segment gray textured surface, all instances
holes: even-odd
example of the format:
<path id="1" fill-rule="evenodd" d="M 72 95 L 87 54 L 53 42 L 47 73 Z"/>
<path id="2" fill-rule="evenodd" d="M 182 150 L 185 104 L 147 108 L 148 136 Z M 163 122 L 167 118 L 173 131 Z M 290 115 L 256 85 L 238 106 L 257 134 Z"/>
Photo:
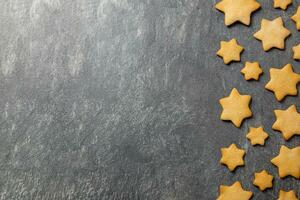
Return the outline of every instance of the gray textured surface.
<path id="1" fill-rule="evenodd" d="M 298 73 L 300 65 L 291 59 L 291 48 L 300 38 L 290 17 L 299 2 L 294 0 L 294 5 L 285 12 L 273 9 L 270 1 L 259 0 L 263 8 L 255 14 L 250 27 L 237 25 L 227 28 L 223 23 L 223 14 L 212 9 L 215 1 L 199 0 L 0 0 L 0 163 L 0 199 L 43 199 L 86 199 L 133 200 L 137 199 L 190 200 L 198 199 L 205 200 L 215 199 L 218 194 L 218 186 L 240 180 L 245 188 L 254 192 L 256 200 L 275 199 L 279 188 L 300 190 L 300 182 L 292 178 L 279 179 L 276 168 L 268 161 L 276 155 L 281 143 L 292 147 L 300 144 L 299 137 L 285 143 L 281 136 L 270 129 L 274 119 L 272 109 L 285 107 L 297 102 L 300 109 L 299 97 L 289 97 L 281 104 L 277 102 L 272 94 L 262 88 L 268 79 L 268 72 L 257 82 L 245 82 L 240 72 L 243 63 L 236 63 L 226 66 L 215 56 L 220 40 L 228 40 L 234 37 L 246 48 L 241 60 L 259 60 L 266 72 L 272 66 L 281 66 L 291 61 Z M 220 109 L 218 99 L 229 94 L 232 87 L 237 87 L 242 93 L 253 95 L 252 109 L 255 116 L 244 123 L 241 129 L 234 128 L 232 124 L 219 121 Z M 272 19 L 282 15 L 286 25 L 294 33 L 287 41 L 287 51 L 272 50 L 268 53 L 263 52 L 260 43 L 251 36 L 260 26 L 261 17 Z M 231 173 L 219 163 L 221 147 L 227 146 L 233 142 L 246 149 L 246 166 Z M 251 184 L 253 173 L 265 168 L 275 175 L 274 189 L 262 193 Z M 254 126 L 263 125 L 270 136 L 265 147 L 252 147 L 245 137 L 249 125 Z"/>

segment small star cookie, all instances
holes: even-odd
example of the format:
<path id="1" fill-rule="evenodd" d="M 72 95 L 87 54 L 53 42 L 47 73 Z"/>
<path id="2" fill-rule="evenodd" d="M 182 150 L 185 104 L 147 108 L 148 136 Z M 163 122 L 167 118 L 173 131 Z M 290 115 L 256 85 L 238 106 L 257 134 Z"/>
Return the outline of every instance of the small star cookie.
<path id="1" fill-rule="evenodd" d="M 223 0 L 221 1 L 215 5 L 215 8 L 221 11 L 225 14 L 225 25 L 229 26 L 235 23 L 236 22 L 240 22 L 246 25 L 250 25 L 251 18 L 251 14 L 262 6 L 255 0 L 234 0 L 236 1 L 228 0 Z"/>
<path id="2" fill-rule="evenodd" d="M 221 185 L 220 188 L 220 193 L 218 198 L 216 199 L 219 200 L 247 200 L 251 199 L 251 198 L 253 194 L 252 192 L 244 190 L 241 185 L 241 183 L 237 181 L 233 185 L 229 186 Z"/>
<path id="3" fill-rule="evenodd" d="M 244 49 L 242 46 L 238 45 L 236 38 L 231 40 L 227 42 L 225 41 L 221 41 L 220 46 L 221 46 L 218 52 L 217 53 L 218 56 L 222 57 L 225 64 L 228 64 L 233 61 L 240 61 L 240 55 Z"/>
<path id="4" fill-rule="evenodd" d="M 234 144 L 232 144 L 227 148 L 221 148 L 221 152 L 222 156 L 220 162 L 222 164 L 226 165 L 230 171 L 234 171 L 236 167 L 245 165 L 244 164 L 244 162 L 243 158 L 245 154 L 245 151 L 241 149 L 237 148 L 238 147 Z"/>
<path id="5" fill-rule="evenodd" d="M 239 128 L 241 125 L 244 119 L 248 118 L 252 116 L 252 112 L 249 107 L 250 102 L 251 100 L 251 96 L 249 95 L 241 95 L 236 88 L 233 88 L 229 96 L 221 99 L 219 101 L 223 109 L 222 113 L 221 114 L 221 120 L 228 120 L 232 122 L 235 126 Z"/>
<path id="6" fill-rule="evenodd" d="M 279 195 L 279 196 L 278 200 L 298 200 L 297 196 L 296 195 L 295 191 L 291 190 L 287 192 L 282 190 L 280 190 Z"/>
<path id="7" fill-rule="evenodd" d="M 290 31 L 283 26 L 283 22 L 281 17 L 279 17 L 271 21 L 264 19 L 262 19 L 261 24 L 261 29 L 257 32 L 254 35 L 255 38 L 262 41 L 263 49 L 264 51 L 268 51 L 272 48 L 284 49 L 285 45 L 285 39 L 290 35 Z"/>
<path id="8" fill-rule="evenodd" d="M 274 92 L 276 99 L 279 101 L 283 100 L 285 96 L 290 95 L 297 95 L 297 85 L 300 81 L 300 75 L 294 72 L 291 64 L 287 64 L 281 69 L 271 68 L 270 71 L 270 81 L 266 84 L 265 88 L 269 90 Z"/>
<path id="9" fill-rule="evenodd" d="M 279 175 L 282 179 L 283 178 L 289 175 L 299 179 L 300 177 L 300 146 L 299 146 L 295 148 L 291 149 L 283 145 L 282 145 L 280 149 L 279 155 L 271 160 L 272 163 L 278 167 Z"/>
<path id="10" fill-rule="evenodd" d="M 300 135 L 300 115 L 297 111 L 297 109 L 295 105 L 291 105 L 287 110 L 276 110 L 274 111 L 276 118 L 276 120 L 272 127 L 273 129 L 281 132 L 282 133 L 285 140 L 288 140 L 295 135 Z"/>
<path id="11" fill-rule="evenodd" d="M 291 18 L 296 24 L 297 31 L 298 30 L 300 30 L 300 6 L 298 6 L 297 11 Z"/>
<path id="12" fill-rule="evenodd" d="M 243 73 L 246 81 L 247 79 L 247 81 L 252 79 L 255 80 L 259 80 L 259 76 L 263 73 L 263 71 L 260 66 L 258 62 L 246 62 L 245 66 L 241 71 L 242 75 Z"/>
<path id="13" fill-rule="evenodd" d="M 298 45 L 293 47 L 292 49 L 294 54 L 293 57 L 294 59 L 300 61 L 300 44 L 298 44 Z"/>
<path id="14" fill-rule="evenodd" d="M 260 127 L 256 128 L 250 127 L 250 130 L 246 137 L 248 138 L 253 146 L 259 144 L 259 145 L 263 145 L 265 144 L 265 140 L 268 138 L 268 134 L 263 130 L 263 127 Z"/>
<path id="15" fill-rule="evenodd" d="M 292 3 L 292 0 L 274 0 L 274 8 L 281 8 L 282 10 L 286 10 L 288 6 Z"/>
<path id="16" fill-rule="evenodd" d="M 269 174 L 268 173 L 266 170 L 264 170 L 259 173 L 255 173 L 254 178 L 253 184 L 258 187 L 259 187 L 260 190 L 263 191 L 268 188 L 272 188 L 273 184 L 273 176 Z"/>

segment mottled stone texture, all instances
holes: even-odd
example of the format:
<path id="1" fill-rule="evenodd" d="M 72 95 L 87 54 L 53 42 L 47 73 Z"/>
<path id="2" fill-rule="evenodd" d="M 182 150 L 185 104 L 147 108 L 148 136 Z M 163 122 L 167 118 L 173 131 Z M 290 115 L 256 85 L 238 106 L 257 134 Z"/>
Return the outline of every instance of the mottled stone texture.
<path id="1" fill-rule="evenodd" d="M 270 130 L 274 121 L 273 108 L 285 108 L 295 102 L 300 109 L 299 97 L 289 97 L 282 103 L 278 103 L 272 94 L 263 88 L 268 79 L 268 69 L 272 66 L 281 66 L 289 62 L 300 72 L 299 64 L 292 60 L 291 47 L 300 41 L 300 36 L 290 18 L 300 0 L 294 0 L 294 4 L 286 12 L 273 9 L 271 1 L 259 0 L 263 8 L 255 14 L 251 26 L 234 25 L 230 28 L 225 27 L 222 14 L 212 8 L 216 1 L 200 0 L 0 0 L 0 170 L 0 199 L 19 200 L 101 199 L 106 200 L 208 200 L 217 198 L 219 184 L 230 184 L 237 180 L 241 181 L 245 189 L 253 190 L 255 200 L 267 200 L 276 199 L 279 188 L 300 190 L 300 182 L 292 178 L 279 179 L 276 168 L 268 161 L 276 155 L 281 144 L 293 147 L 300 144 L 299 136 L 286 143 L 277 132 Z M 246 82 L 240 73 L 243 63 L 234 63 L 226 67 L 215 54 L 219 46 L 219 40 L 228 40 L 234 37 L 246 48 L 242 56 L 243 61 L 259 61 L 266 73 L 259 82 Z M 244 123 L 241 129 L 219 120 L 221 110 L 218 99 L 229 94 L 233 87 L 237 87 L 241 93 L 253 95 L 252 108 L 255 116 Z M 294 33 L 287 41 L 287 51 L 272 50 L 268 53 L 262 52 L 261 43 L 253 38 L 252 34 L 259 29 L 261 17 L 272 19 L 282 15 L 286 25 Z M 246 150 L 246 166 L 231 173 L 219 163 L 221 147 L 227 146 L 233 142 Z M 265 168 L 276 176 L 274 188 L 263 193 L 252 185 L 253 173 Z M 263 125 L 270 136 L 265 147 L 252 147 L 245 137 L 248 127 Z"/>

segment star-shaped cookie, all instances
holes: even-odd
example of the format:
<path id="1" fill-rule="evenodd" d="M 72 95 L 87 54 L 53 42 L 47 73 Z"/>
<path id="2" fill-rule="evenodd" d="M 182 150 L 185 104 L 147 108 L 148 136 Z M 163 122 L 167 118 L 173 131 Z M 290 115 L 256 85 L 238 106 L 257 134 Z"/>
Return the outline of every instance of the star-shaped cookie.
<path id="1" fill-rule="evenodd" d="M 236 88 L 233 88 L 229 96 L 221 99 L 219 101 L 223 109 L 223 110 L 221 114 L 221 120 L 228 120 L 232 122 L 235 126 L 239 128 L 241 125 L 244 119 L 248 118 L 252 116 L 252 112 L 249 107 L 250 102 L 251 100 L 251 96 L 249 95 L 241 95 Z"/>
<path id="2" fill-rule="evenodd" d="M 264 51 L 268 51 L 272 48 L 284 49 L 285 45 L 285 39 L 290 35 L 290 31 L 283 26 L 283 22 L 281 17 L 279 17 L 271 21 L 264 19 L 262 19 L 261 25 L 261 29 L 257 32 L 254 35 L 255 38 L 262 41 L 262 43 Z"/>
<path id="3" fill-rule="evenodd" d="M 274 0 L 274 8 L 281 8 L 282 10 L 286 10 L 288 6 L 292 3 L 292 0 Z"/>
<path id="4" fill-rule="evenodd" d="M 279 155 L 271 160 L 272 163 L 278 167 L 279 175 L 282 179 L 283 178 L 289 175 L 299 179 L 300 177 L 300 146 L 299 146 L 295 148 L 291 149 L 283 145 L 282 145 L 280 149 Z"/>
<path id="5" fill-rule="evenodd" d="M 215 5 L 216 9 L 220 10 L 221 11 L 225 14 L 225 25 L 229 26 L 235 23 L 236 22 L 240 22 L 246 25 L 250 25 L 251 18 L 251 14 L 262 6 L 255 0 L 233 0 L 235 1 L 229 0 L 223 0 L 221 1 Z"/>
<path id="6" fill-rule="evenodd" d="M 270 71 L 270 81 L 266 84 L 265 88 L 269 90 L 274 92 L 276 99 L 279 101 L 283 100 L 285 96 L 290 95 L 297 95 L 297 85 L 300 81 L 300 75 L 294 72 L 291 64 L 287 64 L 281 69 L 271 68 Z"/>
<path id="7" fill-rule="evenodd" d="M 296 24 L 297 31 L 298 30 L 300 30 L 300 7 L 299 5 L 296 12 L 291 18 Z"/>
<path id="8" fill-rule="evenodd" d="M 276 118 L 276 120 L 272 127 L 273 129 L 281 132 L 285 140 L 288 140 L 295 135 L 300 135 L 300 115 L 297 111 L 297 109 L 295 105 L 291 105 L 287 110 L 276 110 L 274 111 Z"/>
<path id="9" fill-rule="evenodd" d="M 246 137 L 249 139 L 252 145 L 263 145 L 265 144 L 265 140 L 268 138 L 268 134 L 264 131 L 263 127 L 253 128 L 255 127 L 250 127 L 250 130 Z"/>
<path id="10" fill-rule="evenodd" d="M 299 61 L 300 59 L 300 44 L 297 45 L 292 48 L 294 55 L 293 53 L 293 57 L 294 59 Z"/>
<path id="11" fill-rule="evenodd" d="M 243 158 L 245 154 L 245 151 L 241 149 L 237 148 L 238 147 L 234 144 L 232 144 L 227 148 L 221 148 L 221 153 L 222 157 L 221 158 L 220 163 L 226 165 L 230 171 L 234 171 L 238 166 L 242 166 L 244 165 L 244 161 Z"/>
<path id="12" fill-rule="evenodd" d="M 238 45 L 236 38 L 231 40 L 227 42 L 225 41 L 221 41 L 220 46 L 220 48 L 217 53 L 218 56 L 222 57 L 225 64 L 228 64 L 233 61 L 240 61 L 240 55 L 244 49 L 242 46 Z"/>
<path id="13" fill-rule="evenodd" d="M 269 173 L 265 170 L 262 171 L 258 173 L 255 173 L 254 178 L 253 184 L 258 187 L 259 187 L 260 190 L 263 191 L 268 188 L 272 188 L 273 184 L 273 176 L 269 174 L 267 174 Z"/>
<path id="14" fill-rule="evenodd" d="M 295 191 L 291 190 L 286 192 L 287 191 L 280 190 L 279 195 L 279 196 L 278 200 L 298 200 L 297 196 L 296 195 Z"/>
<path id="15" fill-rule="evenodd" d="M 246 62 L 245 66 L 241 71 L 242 74 L 244 74 L 245 80 L 249 80 L 253 79 L 254 80 L 259 80 L 259 76 L 263 73 L 263 71 L 260 66 L 258 62 Z"/>
<path id="16" fill-rule="evenodd" d="M 252 192 L 244 190 L 241 185 L 241 183 L 237 181 L 233 185 L 229 186 L 221 185 L 220 188 L 220 193 L 218 198 L 216 199 L 219 200 L 247 200 L 251 199 L 251 198 L 253 194 Z"/>

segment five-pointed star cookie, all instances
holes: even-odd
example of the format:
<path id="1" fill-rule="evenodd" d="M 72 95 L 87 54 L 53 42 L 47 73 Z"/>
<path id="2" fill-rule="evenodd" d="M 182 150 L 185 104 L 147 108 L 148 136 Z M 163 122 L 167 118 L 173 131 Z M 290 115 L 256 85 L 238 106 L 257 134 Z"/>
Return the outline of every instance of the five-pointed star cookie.
<path id="1" fill-rule="evenodd" d="M 242 74 L 244 74 L 245 80 L 249 80 L 253 79 L 254 80 L 259 80 L 259 76 L 263 73 L 263 71 L 260 66 L 258 62 L 246 62 L 245 66 L 241 71 Z"/>
<path id="2" fill-rule="evenodd" d="M 297 45 L 292 48 L 294 54 L 293 57 L 295 60 L 300 60 L 300 44 Z"/>
<path id="3" fill-rule="evenodd" d="M 291 149 L 285 146 L 281 146 L 280 150 L 279 155 L 271 160 L 272 163 L 278 167 L 279 175 L 282 179 L 283 178 L 289 175 L 294 177 L 296 178 L 300 178 L 300 146 L 299 146 L 295 148 Z"/>
<path id="4" fill-rule="evenodd" d="M 294 72 L 291 64 L 287 64 L 281 69 L 271 68 L 270 71 L 270 81 L 266 84 L 265 88 L 269 90 L 274 92 L 276 99 L 279 101 L 283 100 L 285 96 L 290 95 L 297 95 L 297 85 L 300 81 L 300 75 Z"/>
<path id="5" fill-rule="evenodd" d="M 221 153 L 222 157 L 221 158 L 220 163 L 226 165 L 230 171 L 234 171 L 236 167 L 245 165 L 244 164 L 244 162 L 243 158 L 245 154 L 245 151 L 241 149 L 237 148 L 238 147 L 234 144 L 232 144 L 227 148 L 221 148 Z"/>
<path id="6" fill-rule="evenodd" d="M 278 200 L 298 200 L 297 196 L 295 192 L 296 191 L 291 190 L 286 192 L 286 191 L 280 190 L 279 195 L 279 196 Z"/>
<path id="7" fill-rule="evenodd" d="M 268 51 L 272 48 L 284 49 L 285 45 L 285 39 L 290 35 L 290 31 L 283 26 L 283 22 L 281 17 L 279 17 L 271 21 L 264 19 L 262 19 L 261 25 L 261 29 L 257 32 L 254 35 L 255 38 L 262 41 L 264 51 Z"/>
<path id="8" fill-rule="evenodd" d="M 281 8 L 282 10 L 286 10 L 288 6 L 292 3 L 292 0 L 274 0 L 274 8 Z"/>
<path id="9" fill-rule="evenodd" d="M 291 18 L 296 24 L 297 31 L 298 30 L 300 30 L 300 6 L 298 6 L 297 11 Z"/>
<path id="10" fill-rule="evenodd" d="M 276 118 L 276 120 L 272 127 L 273 129 L 281 132 L 285 140 L 288 140 L 295 135 L 300 135 L 300 115 L 297 111 L 297 109 L 295 105 L 291 105 L 287 110 L 276 110 L 274 111 Z"/>
<path id="11" fill-rule="evenodd" d="M 251 198 L 253 194 L 252 192 L 244 190 L 241 185 L 241 183 L 237 181 L 233 185 L 229 186 L 220 185 L 220 193 L 218 198 L 216 199 L 219 200 L 247 200 L 251 199 Z"/>
<path id="12" fill-rule="evenodd" d="M 265 140 L 268 138 L 268 134 L 264 131 L 263 127 L 260 127 L 256 128 L 250 127 L 250 130 L 246 137 L 249 139 L 252 145 L 258 145 L 256 144 L 263 145 L 265 144 Z"/>
<path id="13" fill-rule="evenodd" d="M 250 25 L 251 16 L 252 12 L 253 12 L 260 8 L 260 4 L 255 0 L 223 0 L 221 1 L 215 5 L 216 9 L 217 9 L 221 11 L 225 14 L 225 25 L 229 26 L 235 23 L 236 22 L 240 22 L 246 25 Z"/>
<path id="14" fill-rule="evenodd" d="M 262 171 L 258 173 L 255 173 L 254 178 L 253 184 L 258 187 L 259 187 L 260 190 L 263 191 L 268 188 L 272 188 L 273 184 L 273 176 L 269 174 L 267 174 L 269 173 L 265 170 Z"/>
<path id="15" fill-rule="evenodd" d="M 229 96 L 221 99 L 219 101 L 223 109 L 223 110 L 221 114 L 221 120 L 228 120 L 232 122 L 235 126 L 239 128 L 241 125 L 244 119 L 248 118 L 252 116 L 252 112 L 249 107 L 250 102 L 251 100 L 251 96 L 249 95 L 241 95 L 236 88 L 233 88 Z"/>
<path id="16" fill-rule="evenodd" d="M 238 45 L 236 38 L 231 40 L 227 42 L 225 41 L 221 41 L 220 46 L 220 48 L 217 53 L 218 56 L 222 57 L 225 64 L 228 64 L 233 61 L 240 61 L 240 55 L 244 49 L 242 46 Z"/>

